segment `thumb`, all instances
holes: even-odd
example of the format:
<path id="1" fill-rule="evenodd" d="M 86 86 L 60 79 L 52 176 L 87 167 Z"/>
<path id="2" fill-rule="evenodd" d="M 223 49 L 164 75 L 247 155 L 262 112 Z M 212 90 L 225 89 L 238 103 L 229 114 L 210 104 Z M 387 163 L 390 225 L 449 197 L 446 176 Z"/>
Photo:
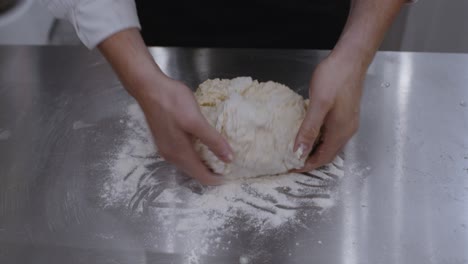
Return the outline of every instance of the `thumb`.
<path id="1" fill-rule="evenodd" d="M 294 152 L 298 151 L 298 150 L 302 153 L 302 157 L 307 156 L 311 152 L 315 142 L 318 138 L 320 133 L 321 128 L 328 111 L 327 112 L 328 108 L 324 107 L 320 107 L 320 104 L 311 101 L 305 117 L 301 125 L 295 140 L 294 148 Z"/>
<path id="2" fill-rule="evenodd" d="M 225 162 L 231 162 L 233 159 L 233 152 L 230 146 L 225 138 L 213 127 L 203 118 L 203 121 L 199 122 L 193 129 L 190 133 L 196 137 L 200 139 L 200 141 L 204 144 L 221 160 Z"/>

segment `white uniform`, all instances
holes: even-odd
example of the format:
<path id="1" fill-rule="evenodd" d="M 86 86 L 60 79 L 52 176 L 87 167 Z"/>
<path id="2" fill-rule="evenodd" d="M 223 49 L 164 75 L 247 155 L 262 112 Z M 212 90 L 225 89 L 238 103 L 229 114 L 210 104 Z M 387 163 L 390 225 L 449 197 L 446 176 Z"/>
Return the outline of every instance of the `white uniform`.
<path id="1" fill-rule="evenodd" d="M 125 29 L 132 28 L 141 28 L 137 14 L 134 0 L 41 0 L 56 17 L 66 19 L 72 23 L 76 31 L 78 36 L 84 44 L 91 49 L 97 46 L 101 41 L 114 34 Z"/>

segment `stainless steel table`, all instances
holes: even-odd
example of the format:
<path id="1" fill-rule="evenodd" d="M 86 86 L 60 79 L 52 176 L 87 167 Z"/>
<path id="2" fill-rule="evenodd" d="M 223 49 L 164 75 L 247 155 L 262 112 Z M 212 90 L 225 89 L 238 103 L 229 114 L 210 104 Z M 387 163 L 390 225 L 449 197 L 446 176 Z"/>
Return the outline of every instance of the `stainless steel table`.
<path id="1" fill-rule="evenodd" d="M 360 130 L 345 150 L 345 176 L 339 184 L 340 198 L 336 206 L 321 215 L 316 215 L 304 226 L 282 232 L 263 241 L 264 253 L 247 259 L 241 258 L 251 249 L 254 238 L 258 240 L 259 234 L 246 233 L 234 240 L 229 250 L 214 251 L 199 258 L 199 263 L 383 263 L 440 263 L 455 264 L 468 263 L 468 88 L 468 54 L 406 53 L 382 52 L 378 54 L 367 75 L 363 100 Z M 155 249 L 145 235 L 154 223 L 144 217 L 134 217 L 123 208 L 102 208 L 98 194 L 107 171 L 95 165 L 107 158 L 106 153 L 116 145 L 125 128 L 118 125 L 126 106 L 133 101 L 127 94 L 103 58 L 97 53 L 74 47 L 0 47 L 0 263 L 190 263 L 176 248 L 171 251 Z M 151 52 L 166 73 L 194 87 L 207 78 L 245 76 L 284 83 L 305 95 L 310 73 L 327 52 L 306 51 L 152 48 Z M 76 130 L 77 120 L 84 120 L 93 126 Z"/>

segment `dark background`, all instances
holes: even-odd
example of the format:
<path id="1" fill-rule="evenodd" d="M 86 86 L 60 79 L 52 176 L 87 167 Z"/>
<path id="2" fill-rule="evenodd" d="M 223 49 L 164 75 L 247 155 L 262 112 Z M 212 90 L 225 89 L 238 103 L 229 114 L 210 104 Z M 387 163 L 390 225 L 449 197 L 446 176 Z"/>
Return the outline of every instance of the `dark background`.
<path id="1" fill-rule="evenodd" d="M 270 0 L 257 0 L 223 1 L 207 0 L 195 1 L 189 0 L 161 1 L 137 0 L 137 7 L 142 27 L 142 34 L 147 45 L 152 46 L 212 47 L 245 48 L 290 48 L 329 49 L 333 48 L 345 24 L 349 10 L 349 0 L 294 0 L 286 1 Z"/>

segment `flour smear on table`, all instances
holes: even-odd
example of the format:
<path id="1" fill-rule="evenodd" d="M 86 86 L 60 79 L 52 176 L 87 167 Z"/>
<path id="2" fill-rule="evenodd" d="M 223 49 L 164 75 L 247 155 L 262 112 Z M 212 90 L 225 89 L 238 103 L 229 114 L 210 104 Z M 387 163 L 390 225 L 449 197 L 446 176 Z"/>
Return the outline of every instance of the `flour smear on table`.
<path id="1" fill-rule="evenodd" d="M 103 185 L 101 196 L 104 208 L 123 208 L 137 219 L 151 219 L 158 234 L 165 233 L 167 242 L 183 238 L 186 245 L 178 246 L 177 251 L 183 250 L 189 263 L 197 263 L 200 255 L 210 254 L 210 250 L 229 250 L 230 241 L 221 241 L 226 232 L 232 232 L 236 227 L 252 230 L 259 234 L 278 231 L 286 226 L 305 226 L 302 220 L 309 213 L 322 213 L 334 205 L 338 194 L 336 185 L 343 174 L 343 160 L 339 157 L 331 164 L 308 174 L 288 174 L 231 181 L 221 186 L 213 187 L 205 187 L 181 173 L 162 159 L 156 152 L 143 114 L 137 104 L 133 104 L 128 107 L 127 116 L 123 121 L 126 127 L 125 137 L 121 146 L 117 146 L 116 152 L 109 164 L 110 174 Z M 162 251 L 176 251 L 169 242 L 162 245 L 155 245 Z"/>

